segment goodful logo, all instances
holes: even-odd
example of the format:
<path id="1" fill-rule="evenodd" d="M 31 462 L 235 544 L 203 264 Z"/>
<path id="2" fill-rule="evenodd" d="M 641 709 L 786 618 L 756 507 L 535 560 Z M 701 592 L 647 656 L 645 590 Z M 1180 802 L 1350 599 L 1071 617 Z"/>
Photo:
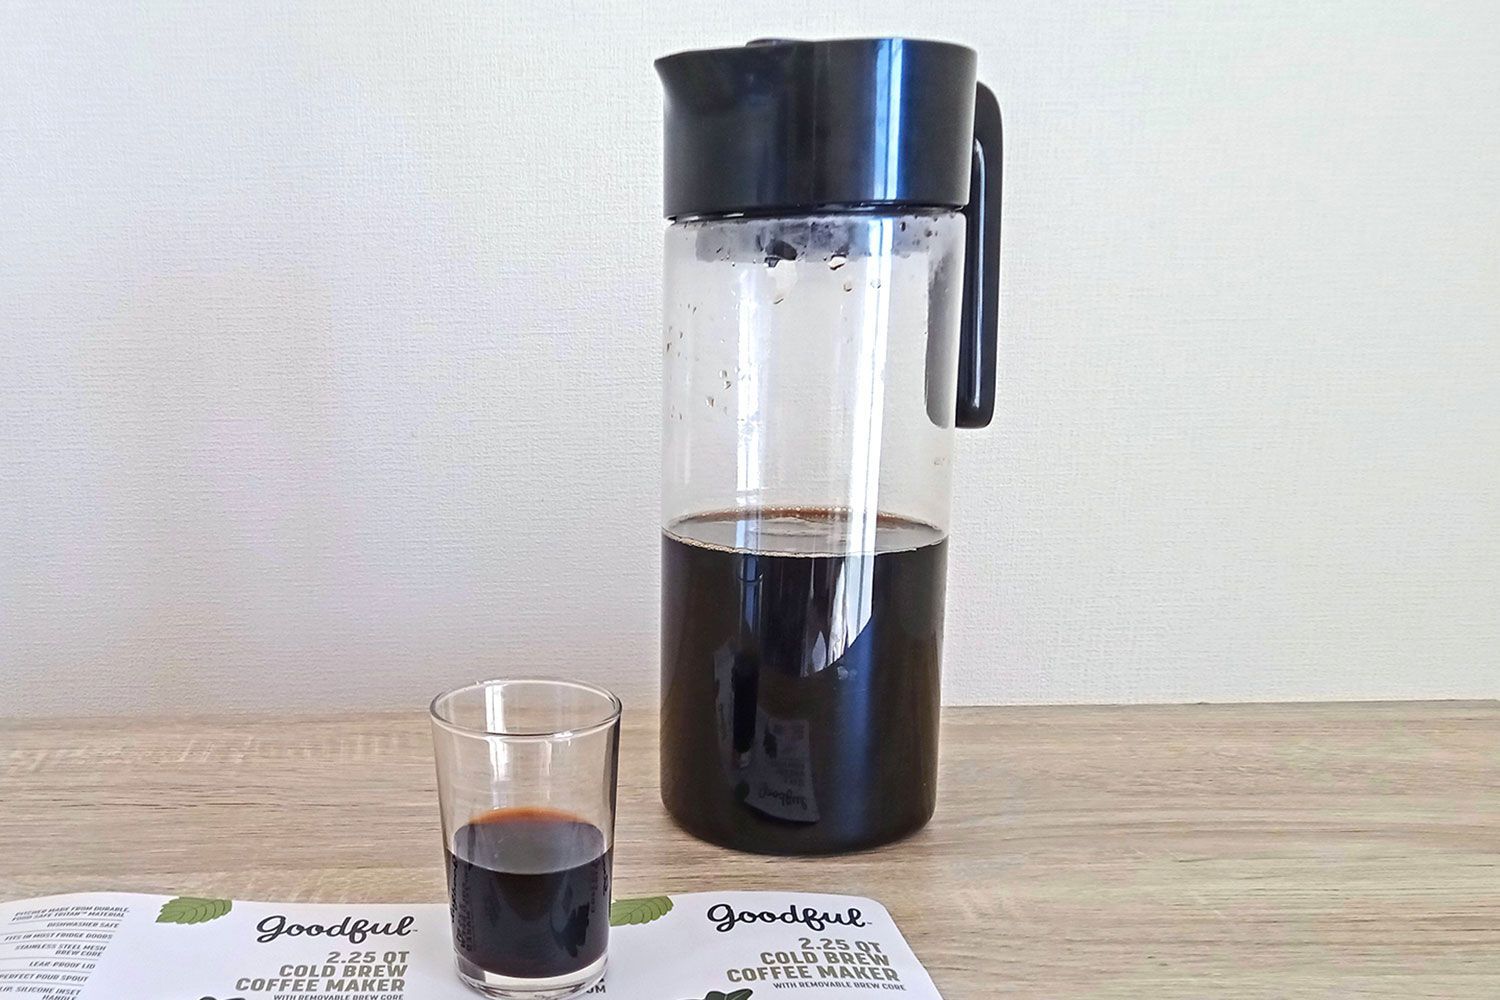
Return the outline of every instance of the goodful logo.
<path id="1" fill-rule="evenodd" d="M 355 945 L 361 944 L 370 936 L 386 936 L 405 937 L 415 932 L 415 916 L 406 915 L 395 921 L 381 922 L 346 915 L 339 923 L 326 925 L 314 923 L 304 924 L 290 922 L 286 916 L 278 914 L 263 918 L 256 926 L 258 943 L 269 943 L 283 936 L 292 937 L 305 936 L 342 938 Z"/>
<path id="2" fill-rule="evenodd" d="M 735 910 L 729 903 L 718 903 L 709 907 L 705 915 L 714 924 L 717 931 L 727 933 L 739 924 L 771 923 L 800 924 L 818 933 L 832 926 L 859 928 L 867 926 L 861 911 L 854 906 L 837 913 L 789 904 L 785 910 L 773 911 Z"/>

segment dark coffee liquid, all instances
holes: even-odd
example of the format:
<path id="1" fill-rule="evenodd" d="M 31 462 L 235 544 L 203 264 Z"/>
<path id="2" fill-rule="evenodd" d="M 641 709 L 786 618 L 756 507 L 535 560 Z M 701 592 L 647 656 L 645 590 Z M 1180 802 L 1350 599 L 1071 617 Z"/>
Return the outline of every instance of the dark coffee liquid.
<path id="1" fill-rule="evenodd" d="M 546 978 L 570 974 L 589 966 L 605 953 L 608 935 L 611 858 L 602 832 L 596 826 L 565 813 L 543 809 L 503 809 L 484 814 L 457 831 L 446 858 L 454 941 L 463 973 L 480 980 L 484 972 L 519 978 Z"/>
<path id="2" fill-rule="evenodd" d="M 676 522 L 664 533 L 662 571 L 662 791 L 664 803 L 683 828 L 704 839 L 737 849 L 780 854 L 844 851 L 888 842 L 918 829 L 931 817 L 935 802 L 946 538 L 937 528 L 883 515 L 874 525 L 853 523 L 846 513 L 823 510 L 781 509 L 707 514 Z"/>

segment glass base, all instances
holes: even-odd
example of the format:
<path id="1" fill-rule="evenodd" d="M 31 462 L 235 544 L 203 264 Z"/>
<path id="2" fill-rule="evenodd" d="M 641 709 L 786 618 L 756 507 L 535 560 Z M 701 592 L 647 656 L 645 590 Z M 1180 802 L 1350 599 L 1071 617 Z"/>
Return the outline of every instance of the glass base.
<path id="1" fill-rule="evenodd" d="M 457 957 L 457 970 L 460 978 L 470 987 L 482 995 L 509 1000 L 571 1000 L 582 995 L 602 981 L 608 955 L 604 955 L 589 965 L 573 973 L 561 976 L 539 979 L 527 979 L 506 976 L 486 971 L 461 957 Z"/>

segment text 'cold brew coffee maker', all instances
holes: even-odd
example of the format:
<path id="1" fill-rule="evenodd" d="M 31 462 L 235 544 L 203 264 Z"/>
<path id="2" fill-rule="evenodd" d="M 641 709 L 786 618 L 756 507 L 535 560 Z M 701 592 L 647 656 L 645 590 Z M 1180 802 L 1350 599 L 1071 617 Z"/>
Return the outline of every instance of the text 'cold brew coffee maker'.
<path id="1" fill-rule="evenodd" d="M 876 39 L 815 42 L 778 41 L 672 55 L 656 62 L 665 90 L 665 253 L 661 771 L 663 802 L 681 825 L 699 837 L 733 848 L 770 853 L 833 852 L 881 844 L 921 828 L 935 806 L 941 653 L 954 428 L 987 426 L 993 408 L 999 237 L 1000 117 L 992 94 L 976 84 L 976 55 L 965 47 L 931 41 Z"/>

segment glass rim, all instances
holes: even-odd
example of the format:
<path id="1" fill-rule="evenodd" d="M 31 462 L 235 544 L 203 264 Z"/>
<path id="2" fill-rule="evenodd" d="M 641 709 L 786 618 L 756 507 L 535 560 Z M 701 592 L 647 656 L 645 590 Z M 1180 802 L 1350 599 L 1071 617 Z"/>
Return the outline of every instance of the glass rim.
<path id="1" fill-rule="evenodd" d="M 476 738 L 498 738 L 511 740 L 562 741 L 595 734 L 619 723 L 624 705 L 616 694 L 603 687 L 585 682 L 554 678 L 530 676 L 521 677 L 494 678 L 477 681 L 438 693 L 429 704 L 429 717 L 434 724 L 451 733 Z M 544 687 L 572 689 L 601 697 L 608 707 L 598 721 L 565 729 L 500 729 L 462 725 L 445 716 L 439 709 L 439 703 L 473 691 L 512 685 L 535 685 Z"/>

